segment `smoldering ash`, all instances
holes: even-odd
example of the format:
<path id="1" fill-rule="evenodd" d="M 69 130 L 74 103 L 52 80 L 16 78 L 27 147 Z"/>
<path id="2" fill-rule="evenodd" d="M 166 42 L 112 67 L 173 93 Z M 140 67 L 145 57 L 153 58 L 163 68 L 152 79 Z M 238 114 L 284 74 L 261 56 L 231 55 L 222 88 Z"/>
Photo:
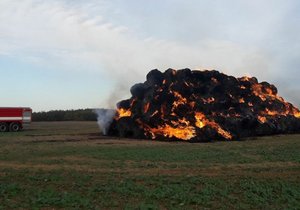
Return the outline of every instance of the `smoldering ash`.
<path id="1" fill-rule="evenodd" d="M 109 127 L 112 122 L 116 112 L 116 110 L 108 109 L 96 109 L 95 112 L 97 115 L 97 122 L 101 131 L 103 135 L 107 135 L 107 132 Z"/>
<path id="2" fill-rule="evenodd" d="M 132 96 L 130 99 L 120 101 L 117 106 L 117 111 L 113 117 L 113 111 L 105 114 L 113 118 L 112 122 L 108 129 L 108 135 L 137 138 L 142 138 L 166 140 L 180 140 L 194 142 L 198 142 L 218 140 L 237 140 L 244 137 L 266 135 L 292 133 L 300 133 L 300 111 L 290 103 L 286 102 L 283 98 L 278 95 L 277 88 L 273 85 L 266 82 L 259 83 L 255 77 L 247 77 L 237 78 L 223 74 L 217 71 L 201 71 L 186 69 L 179 70 L 169 69 L 163 73 L 157 70 L 153 70 L 148 73 L 146 81 L 135 85 L 130 89 Z"/>

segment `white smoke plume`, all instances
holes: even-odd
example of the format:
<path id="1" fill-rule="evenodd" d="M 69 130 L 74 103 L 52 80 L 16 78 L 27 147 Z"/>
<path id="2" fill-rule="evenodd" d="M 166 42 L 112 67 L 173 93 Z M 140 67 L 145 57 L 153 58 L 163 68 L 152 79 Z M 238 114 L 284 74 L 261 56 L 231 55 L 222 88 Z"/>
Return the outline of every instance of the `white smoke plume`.
<path id="1" fill-rule="evenodd" d="M 109 127 L 113 120 L 113 118 L 115 115 L 115 113 L 116 111 L 112 109 L 95 109 L 94 111 L 97 115 L 97 122 L 101 131 L 101 132 L 103 135 L 107 135 L 107 134 Z"/>

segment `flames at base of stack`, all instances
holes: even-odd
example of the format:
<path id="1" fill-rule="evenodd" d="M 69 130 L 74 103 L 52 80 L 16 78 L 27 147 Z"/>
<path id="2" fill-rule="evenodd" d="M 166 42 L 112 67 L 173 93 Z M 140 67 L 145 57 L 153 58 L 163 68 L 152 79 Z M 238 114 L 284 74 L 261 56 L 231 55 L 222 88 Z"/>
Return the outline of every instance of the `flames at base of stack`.
<path id="1" fill-rule="evenodd" d="M 153 70 L 147 74 L 147 80 L 143 83 L 134 85 L 130 90 L 132 95 L 130 99 L 119 102 L 117 112 L 111 125 L 109 131 L 109 135 L 114 135 L 126 137 L 168 140 L 182 140 L 194 142 L 217 140 L 232 140 L 250 136 L 278 134 L 283 133 L 300 133 L 300 111 L 291 104 L 285 101 L 282 97 L 278 96 L 276 87 L 266 82 L 258 83 L 257 79 L 248 77 L 237 78 L 220 73 L 217 71 L 192 71 L 189 69 L 177 70 L 169 69 L 163 73 L 157 70 Z"/>

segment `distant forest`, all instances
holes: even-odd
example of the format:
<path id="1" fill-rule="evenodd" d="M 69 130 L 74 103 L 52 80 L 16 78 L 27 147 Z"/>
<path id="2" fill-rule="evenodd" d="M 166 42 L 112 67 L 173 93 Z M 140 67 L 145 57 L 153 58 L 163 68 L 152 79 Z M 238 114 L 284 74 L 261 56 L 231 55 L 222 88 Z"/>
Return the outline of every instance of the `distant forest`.
<path id="1" fill-rule="evenodd" d="M 32 117 L 32 121 L 97 121 L 97 115 L 94 111 L 94 109 L 80 109 L 76 110 L 56 110 L 45 112 L 33 112 Z"/>

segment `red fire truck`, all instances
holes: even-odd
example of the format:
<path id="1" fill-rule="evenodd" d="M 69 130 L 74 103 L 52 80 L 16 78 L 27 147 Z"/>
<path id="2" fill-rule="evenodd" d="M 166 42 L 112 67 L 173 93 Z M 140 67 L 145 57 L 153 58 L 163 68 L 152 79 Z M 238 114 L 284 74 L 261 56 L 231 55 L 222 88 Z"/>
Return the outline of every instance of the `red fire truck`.
<path id="1" fill-rule="evenodd" d="M 0 107 L 0 132 L 13 131 L 15 132 L 21 130 L 25 124 L 30 124 L 31 122 L 32 110 L 31 108 L 17 107 Z"/>

